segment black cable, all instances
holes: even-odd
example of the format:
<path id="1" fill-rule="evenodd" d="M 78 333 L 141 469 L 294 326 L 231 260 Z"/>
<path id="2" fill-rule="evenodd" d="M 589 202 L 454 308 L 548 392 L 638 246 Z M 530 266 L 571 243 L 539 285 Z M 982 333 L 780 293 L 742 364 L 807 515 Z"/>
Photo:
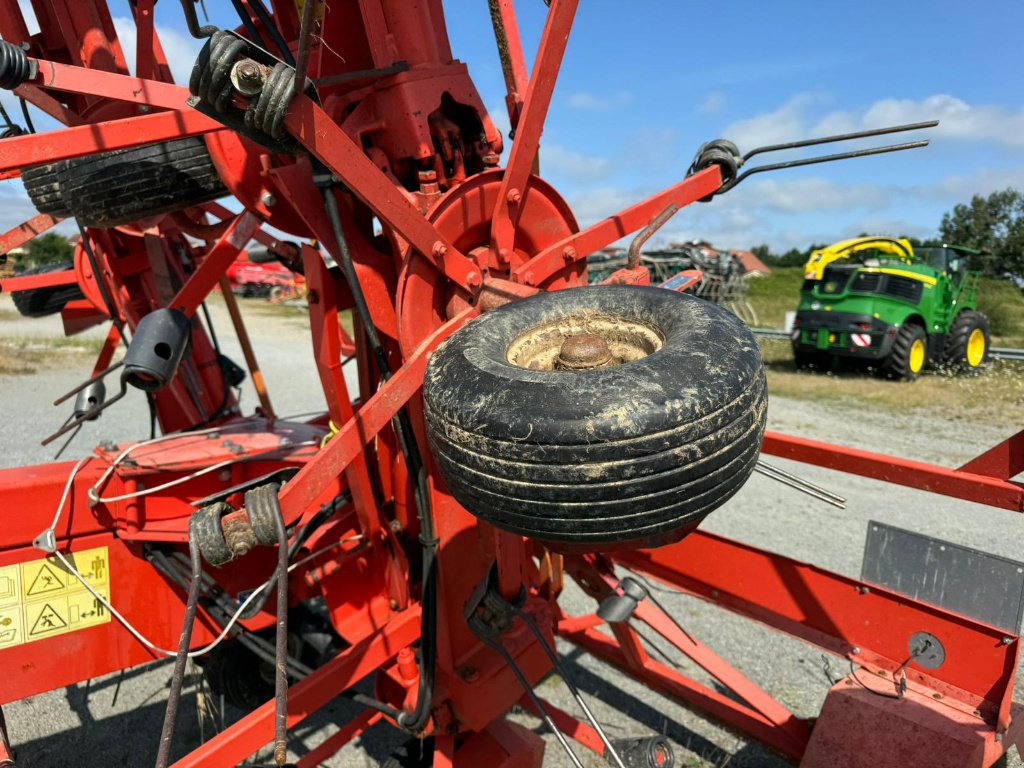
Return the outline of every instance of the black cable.
<path id="1" fill-rule="evenodd" d="M 202 560 L 197 540 L 190 536 L 189 545 L 192 573 L 192 579 L 189 590 L 181 637 L 174 667 L 156 762 L 156 768 L 167 768 L 170 758 L 170 752 L 180 701 L 186 666 L 202 583 Z"/>
<path id="2" fill-rule="evenodd" d="M 403 712 L 398 719 L 399 725 L 413 732 L 422 731 L 430 717 L 436 668 L 437 590 L 436 557 L 438 542 L 435 530 L 426 471 L 407 410 L 403 407 L 394 416 L 394 424 L 398 442 L 410 476 L 413 480 L 414 496 L 420 528 L 419 538 L 422 550 L 422 581 L 420 659 L 420 677 L 416 704 L 412 712 Z M 393 375 L 362 290 L 344 233 L 332 184 L 322 189 L 325 207 L 336 241 L 340 265 L 347 281 L 366 337 L 374 356 L 382 379 L 386 382 Z"/>
<path id="3" fill-rule="evenodd" d="M 896 693 L 891 693 L 884 691 L 877 690 L 866 685 L 858 676 L 852 660 L 849 661 L 850 669 L 850 675 L 858 685 L 870 693 L 884 698 L 901 699 L 900 695 Z"/>
<path id="4" fill-rule="evenodd" d="M 32 121 L 25 98 L 19 96 L 19 99 L 23 115 L 25 119 L 26 125 L 30 133 L 36 133 L 36 130 Z"/>
<path id="5" fill-rule="evenodd" d="M 231 0 L 244 28 L 249 35 L 251 41 L 255 43 L 265 50 L 267 49 L 266 44 L 241 0 Z"/>
<path id="6" fill-rule="evenodd" d="M 262 0 L 249 0 L 249 4 L 259 20 L 267 31 L 281 55 L 282 60 L 290 66 L 295 67 L 295 61 L 293 56 L 277 25 L 273 20 Z"/>

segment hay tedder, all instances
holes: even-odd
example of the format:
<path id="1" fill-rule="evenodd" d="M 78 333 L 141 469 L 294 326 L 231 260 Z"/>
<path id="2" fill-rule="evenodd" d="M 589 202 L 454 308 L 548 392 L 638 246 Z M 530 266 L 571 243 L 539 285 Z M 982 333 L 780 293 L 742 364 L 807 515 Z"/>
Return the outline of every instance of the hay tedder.
<path id="1" fill-rule="evenodd" d="M 316 766 L 381 720 L 422 742 L 400 765 L 540 767 L 546 742 L 504 715 L 517 704 L 543 719 L 574 766 L 589 749 L 619 768 L 673 765 L 672 746 L 658 735 L 612 740 L 584 702 L 556 648 L 556 638 L 574 645 L 648 686 L 806 766 L 990 766 L 1020 739 L 1024 721 L 1012 700 L 1020 644 L 1017 632 L 695 529 L 702 518 L 738 491 L 765 453 L 1021 512 L 1024 489 L 1010 480 L 1024 469 L 1024 432 L 956 470 L 765 432 L 766 383 L 755 340 L 733 315 L 667 285 L 652 288 L 648 271 L 636 261 L 588 288 L 585 257 L 635 232 L 638 246 L 679 209 L 727 191 L 753 172 L 917 146 L 919 142 L 744 168 L 753 155 L 827 140 L 740 151 L 726 140 L 706 143 L 678 183 L 583 230 L 558 192 L 537 173 L 541 134 L 578 2 L 552 0 L 532 72 L 528 77 L 511 0 L 489 2 L 514 140 L 508 155 L 463 63 L 452 57 L 440 0 L 235 1 L 238 30 L 201 26 L 193 0 L 181 2 L 189 30 L 205 42 L 187 88 L 173 84 L 154 24 L 154 0 L 133 0 L 137 58 L 132 76 L 103 0 L 31 0 L 40 31 L 30 35 L 17 0 L 0 0 L 0 85 L 68 127 L 38 134 L 11 127 L 0 142 L 2 178 L 20 176 L 40 215 L 1 237 L 4 253 L 64 218 L 75 218 L 83 231 L 73 270 L 3 280 L 4 292 L 78 283 L 84 294 L 61 311 L 67 333 L 108 322 L 110 331 L 91 376 L 60 400 L 73 415 L 50 440 L 113 407 L 131 386 L 145 392 L 162 436 L 99 446 L 83 460 L 0 471 L 0 702 L 9 702 L 167 656 L 176 658 L 162 734 L 136 764 L 168 766 L 187 658 L 212 661 L 229 643 L 273 669 L 271 691 L 242 718 L 172 763 L 177 768 L 234 766 L 271 743 L 276 765 Z M 307 280 L 310 330 L 327 412 L 301 420 L 277 418 L 231 290 L 222 291 L 260 406 L 242 415 L 234 391 L 247 373 L 220 353 L 203 301 L 251 239 L 268 247 Z M 818 718 L 799 717 L 695 638 L 648 592 L 650 581 L 708 601 L 849 660 L 851 673 L 835 683 Z M 341 696 L 361 711 L 301 757 L 288 750 L 288 730 Z M 650 654 L 651 630 L 718 683 L 706 685 Z M 569 687 L 579 711 L 563 712 L 533 690 L 554 669 Z M 558 600 L 568 577 L 592 600 L 591 611 L 572 616 Z M 263 224 L 320 247 L 275 241 Z M 236 656 L 219 654 L 223 675 L 241 674 Z M 0 744 L 0 766 L 15 761 L 6 733 Z M 214 201 L 230 194 L 243 206 L 237 215 Z M 355 333 L 344 334 L 338 316 L 351 311 Z"/>

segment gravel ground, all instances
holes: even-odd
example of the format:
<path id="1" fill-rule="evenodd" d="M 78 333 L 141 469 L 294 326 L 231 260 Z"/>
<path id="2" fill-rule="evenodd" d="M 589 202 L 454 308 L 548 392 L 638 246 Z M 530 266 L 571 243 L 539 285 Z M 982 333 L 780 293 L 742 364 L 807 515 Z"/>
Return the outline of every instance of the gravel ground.
<path id="1" fill-rule="evenodd" d="M 756 474 L 733 500 L 707 520 L 702 528 L 851 576 L 858 576 L 868 520 L 877 520 L 1011 558 L 1020 558 L 1022 523 L 1015 514 L 770 458 L 772 462 L 848 497 L 847 510 L 834 509 Z M 162 717 L 171 667 L 161 663 L 41 695 L 3 707 L 23 768 L 107 768 L 112 765 L 150 765 Z M 566 646 L 562 646 L 579 686 L 592 701 L 592 708 L 614 738 L 665 732 L 677 745 L 677 765 L 784 766 L 785 762 Z M 843 410 L 781 398 L 770 401 L 770 429 L 955 466 L 1012 432 L 943 421 L 940 414 L 926 421 L 894 414 Z M 817 650 L 693 599 L 660 594 L 689 630 L 801 716 L 814 716 L 829 689 Z M 42 431 L 57 427 L 65 415 L 47 404 L 80 381 L 92 362 L 83 353 L 63 352 L 58 362 L 29 376 L 0 376 L 5 408 L 0 467 L 50 461 L 53 451 L 37 446 Z M 315 411 L 324 402 L 311 367 L 308 332 L 299 318 L 249 310 L 250 328 L 278 413 Z M 148 415 L 142 395 L 134 394 L 85 430 L 66 455 L 75 458 L 101 439 L 136 439 L 148 430 Z M 377 727 L 323 765 L 328 766 L 378 766 L 400 739 L 395 731 Z M 347 716 L 344 704 L 319 714 L 293 734 L 293 745 L 300 754 L 332 732 L 329 724 Z M 210 723 L 200 727 L 194 685 L 186 695 L 178 730 L 178 750 L 210 733 Z M 59 323 L 50 318 L 30 321 L 0 319 L 0 337 L 33 336 L 43 339 L 60 335 Z M 226 354 L 241 361 L 222 308 L 215 302 L 212 308 Z M 553 678 L 542 683 L 543 694 L 562 707 L 573 710 L 563 686 Z M 548 736 L 547 767 L 572 765 Z M 564 602 L 573 611 L 590 610 L 587 598 L 570 587 Z M 512 717 L 542 733 L 536 720 L 516 714 Z M 0 296 L 0 318 L 9 318 L 10 301 Z M 256 398 L 248 388 L 242 405 L 250 410 Z M 605 766 L 604 761 L 583 754 L 586 765 Z M 1022 765 L 1014 753 L 1010 766 Z"/>

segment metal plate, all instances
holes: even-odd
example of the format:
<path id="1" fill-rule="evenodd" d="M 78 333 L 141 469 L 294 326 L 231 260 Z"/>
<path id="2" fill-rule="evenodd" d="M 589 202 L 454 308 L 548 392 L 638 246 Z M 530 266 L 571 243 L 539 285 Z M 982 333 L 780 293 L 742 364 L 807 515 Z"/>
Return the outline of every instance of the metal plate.
<path id="1" fill-rule="evenodd" d="M 1024 616 L 1024 563 L 1015 561 L 876 522 L 870 520 L 862 565 L 861 579 L 1017 634 Z"/>

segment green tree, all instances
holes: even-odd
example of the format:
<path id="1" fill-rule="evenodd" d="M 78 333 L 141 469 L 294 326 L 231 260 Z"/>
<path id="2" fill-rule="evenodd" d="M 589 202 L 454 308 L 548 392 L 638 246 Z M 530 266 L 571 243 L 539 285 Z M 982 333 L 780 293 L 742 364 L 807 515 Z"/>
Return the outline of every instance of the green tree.
<path id="1" fill-rule="evenodd" d="M 37 266 L 65 261 L 71 261 L 73 257 L 73 247 L 64 236 L 51 232 L 39 236 L 30 241 L 27 246 L 28 255 L 26 261 L 29 266 Z"/>
<path id="2" fill-rule="evenodd" d="M 969 202 L 956 205 L 952 211 L 944 214 L 940 226 L 940 233 L 944 242 L 963 245 L 989 251 L 992 255 L 985 263 L 985 271 L 996 276 L 1009 274 L 1024 278 L 1024 194 L 1011 188 L 993 193 L 986 197 L 975 195 Z"/>

